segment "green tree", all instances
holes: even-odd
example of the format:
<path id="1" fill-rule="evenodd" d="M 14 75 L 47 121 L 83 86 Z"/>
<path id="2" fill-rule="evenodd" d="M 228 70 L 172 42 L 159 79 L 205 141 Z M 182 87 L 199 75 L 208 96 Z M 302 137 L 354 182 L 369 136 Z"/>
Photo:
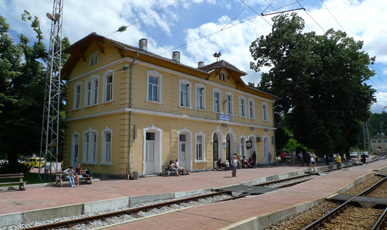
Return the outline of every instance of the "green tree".
<path id="1" fill-rule="evenodd" d="M 279 97 L 275 105 L 275 114 L 283 115 L 287 126 L 298 142 L 313 149 L 320 155 L 337 151 L 348 152 L 349 148 L 359 143 L 358 134 L 361 130 L 360 122 L 369 119 L 369 106 L 375 99 L 373 95 L 375 90 L 364 82 L 375 74 L 368 66 L 373 64 L 375 58 L 362 51 L 363 43 L 350 38 L 343 32 L 330 29 L 324 35 L 316 35 L 315 32 L 303 33 L 304 25 L 303 19 L 293 12 L 291 15 L 280 15 L 273 18 L 273 25 L 271 33 L 255 40 L 250 47 L 250 51 L 255 61 L 250 67 L 257 72 L 264 66 L 272 67 L 268 73 L 263 73 L 258 88 L 271 93 Z"/>
<path id="2" fill-rule="evenodd" d="M 18 155 L 29 155 L 33 153 L 39 153 L 40 145 L 41 127 L 44 96 L 44 88 L 46 73 L 45 67 L 43 63 L 47 60 L 48 55 L 43 40 L 43 35 L 40 26 L 39 18 L 31 16 L 26 10 L 22 16 L 22 20 L 30 23 L 31 28 L 35 32 L 35 36 L 32 40 L 28 37 L 22 34 L 18 35 L 19 39 L 19 43 L 15 44 L 9 33 L 9 25 L 4 17 L 0 17 L 0 131 L 0 155 L 7 158 L 10 165 L 17 165 L 17 161 Z M 67 38 L 63 40 L 64 47 L 68 47 L 70 43 Z"/>

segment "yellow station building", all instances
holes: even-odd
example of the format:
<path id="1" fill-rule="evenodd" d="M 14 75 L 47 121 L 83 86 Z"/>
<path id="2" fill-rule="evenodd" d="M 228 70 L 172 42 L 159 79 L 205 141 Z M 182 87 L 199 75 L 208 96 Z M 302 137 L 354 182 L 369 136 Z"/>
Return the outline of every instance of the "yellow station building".
<path id="1" fill-rule="evenodd" d="M 199 62 L 197 68 L 180 64 L 180 52 L 174 51 L 170 60 L 147 51 L 147 39 L 141 39 L 137 48 L 92 33 L 74 44 L 65 51 L 71 55 L 61 71 L 67 85 L 66 132 L 65 137 L 64 166 L 75 166 L 80 163 L 98 176 L 123 178 L 136 171 L 142 176 L 162 173 L 162 168 L 172 160 L 178 159 L 180 164 L 189 171 L 212 170 L 219 157 L 224 161 L 230 158 L 235 152 L 248 158 L 256 151 L 258 165 L 268 164 L 268 152 L 274 153 L 274 139 L 273 106 L 274 96 L 248 86 L 240 79 L 247 74 L 224 60 L 207 65 Z"/>

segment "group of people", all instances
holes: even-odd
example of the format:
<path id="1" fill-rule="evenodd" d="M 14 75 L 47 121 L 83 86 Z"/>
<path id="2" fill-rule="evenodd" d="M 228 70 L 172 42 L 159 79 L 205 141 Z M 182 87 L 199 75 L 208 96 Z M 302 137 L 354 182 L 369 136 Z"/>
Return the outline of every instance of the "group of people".
<path id="1" fill-rule="evenodd" d="M 168 169 L 173 170 L 177 176 L 182 175 L 186 175 L 186 171 L 184 167 L 182 167 L 179 163 L 177 158 L 176 161 L 171 160 L 169 164 Z"/>
<path id="2" fill-rule="evenodd" d="M 66 177 L 69 181 L 71 187 L 74 187 L 79 186 L 79 179 L 83 177 L 83 174 L 81 164 L 78 164 L 75 170 L 74 170 L 72 166 L 71 166 L 67 169 L 63 171 L 65 173 Z"/>

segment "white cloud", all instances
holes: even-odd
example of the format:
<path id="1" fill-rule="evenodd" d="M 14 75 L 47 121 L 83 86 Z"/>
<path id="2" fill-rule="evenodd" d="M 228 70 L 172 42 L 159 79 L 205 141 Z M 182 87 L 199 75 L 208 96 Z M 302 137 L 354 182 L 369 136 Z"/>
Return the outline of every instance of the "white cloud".
<path id="1" fill-rule="evenodd" d="M 377 92 L 375 95 L 377 100 L 378 101 L 371 106 L 371 111 L 374 113 L 380 113 L 384 111 L 387 112 L 385 109 L 387 104 L 387 92 Z"/>
<path id="2" fill-rule="evenodd" d="M 249 65 L 252 59 L 249 49 L 250 43 L 260 36 L 268 34 L 271 30 L 271 26 L 242 3 L 225 0 L 187 0 L 176 3 L 176 0 L 117 0 L 110 2 L 103 0 L 65 0 L 64 5 L 64 20 L 63 35 L 68 36 L 73 43 L 93 32 L 106 36 L 112 33 L 122 25 L 128 25 L 151 14 L 140 23 L 133 23 L 125 33 L 115 33 L 108 37 L 133 46 L 138 46 L 138 40 L 142 38 L 148 38 L 148 50 L 155 53 L 170 58 L 175 43 L 162 43 L 160 36 L 174 36 L 178 33 L 183 33 L 186 41 L 178 41 L 177 44 L 190 43 L 186 46 L 179 48 L 181 55 L 181 63 L 195 67 L 198 61 L 203 61 L 207 64 L 214 62 L 213 53 L 221 51 L 223 59 L 229 62 L 248 74 L 243 81 L 258 83 L 261 75 L 249 69 Z M 326 5 L 348 34 L 356 40 L 364 40 L 363 50 L 376 58 L 377 63 L 384 67 L 379 72 L 387 75 L 387 47 L 387 34 L 384 29 L 387 24 L 387 1 L 379 0 L 324 0 Z M 48 40 L 50 22 L 44 14 L 52 11 L 52 2 L 37 0 L 2 0 L 0 4 L 0 13 L 11 25 L 11 29 L 34 37 L 33 31 L 19 18 L 25 8 L 41 19 L 41 27 Z M 300 2 L 320 25 L 326 30 L 332 27 L 336 30 L 342 30 L 338 24 L 320 1 L 306 0 Z M 209 16 L 195 12 L 208 21 L 200 25 L 184 24 L 185 15 L 180 15 L 179 9 L 190 10 L 194 4 L 200 7 L 217 7 L 217 18 L 213 19 Z M 305 19 L 306 31 L 315 31 L 320 34 L 324 33 L 315 22 L 303 11 L 296 12 Z M 245 0 L 245 2 L 259 13 L 263 10 L 272 11 L 272 7 L 267 7 L 267 0 Z M 270 1 L 273 7 L 277 8 L 295 1 L 292 0 L 280 0 L 276 1 Z M 383 93 L 378 96 L 378 103 L 386 103 L 382 98 L 387 96 Z M 231 18 L 237 15 L 242 6 L 243 13 L 230 23 Z M 172 4 L 160 14 L 155 14 L 156 11 L 164 8 Z M 257 16 L 256 18 L 243 22 L 249 17 Z M 173 31 L 175 27 L 184 28 L 179 31 Z M 296 4 L 287 8 L 296 8 L 300 6 Z M 235 6 L 235 2 L 239 3 L 241 7 Z M 264 19 L 271 23 L 270 17 Z M 199 40 L 203 35 L 208 37 Z M 267 67 L 260 71 L 268 71 Z M 215 32 L 224 28 L 221 32 Z M 314 4 L 312 8 L 309 4 Z"/>

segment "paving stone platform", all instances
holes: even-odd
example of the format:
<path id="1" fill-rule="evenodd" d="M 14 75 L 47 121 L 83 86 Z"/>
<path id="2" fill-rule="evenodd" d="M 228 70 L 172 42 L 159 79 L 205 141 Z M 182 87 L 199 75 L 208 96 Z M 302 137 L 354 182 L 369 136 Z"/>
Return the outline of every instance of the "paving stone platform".
<path id="1" fill-rule="evenodd" d="M 232 177 L 231 172 L 217 171 L 210 171 L 191 174 L 187 176 L 154 177 L 142 178 L 138 180 L 110 180 L 97 182 L 90 185 L 82 185 L 76 188 L 45 185 L 45 187 L 32 186 L 23 191 L 0 191 L 0 227 L 17 223 L 21 223 L 54 216 L 93 212 L 120 207 L 129 207 L 134 204 L 156 199 L 162 199 L 182 196 L 208 190 L 222 188 L 237 185 L 251 185 L 273 180 L 296 176 L 305 173 L 308 167 L 290 166 L 279 166 L 237 170 L 237 177 Z M 387 167 L 387 161 L 384 160 L 331 173 L 292 187 L 269 192 L 262 195 L 246 199 L 230 201 L 182 210 L 150 218 L 146 218 L 112 227 L 110 229 L 215 229 L 223 228 L 228 229 L 259 229 L 267 225 L 275 219 L 281 219 L 306 209 L 320 200 L 339 191 L 344 188 L 352 185 L 361 178 L 374 172 L 387 173 L 381 169 Z M 247 225 L 254 228 L 239 228 Z"/>

